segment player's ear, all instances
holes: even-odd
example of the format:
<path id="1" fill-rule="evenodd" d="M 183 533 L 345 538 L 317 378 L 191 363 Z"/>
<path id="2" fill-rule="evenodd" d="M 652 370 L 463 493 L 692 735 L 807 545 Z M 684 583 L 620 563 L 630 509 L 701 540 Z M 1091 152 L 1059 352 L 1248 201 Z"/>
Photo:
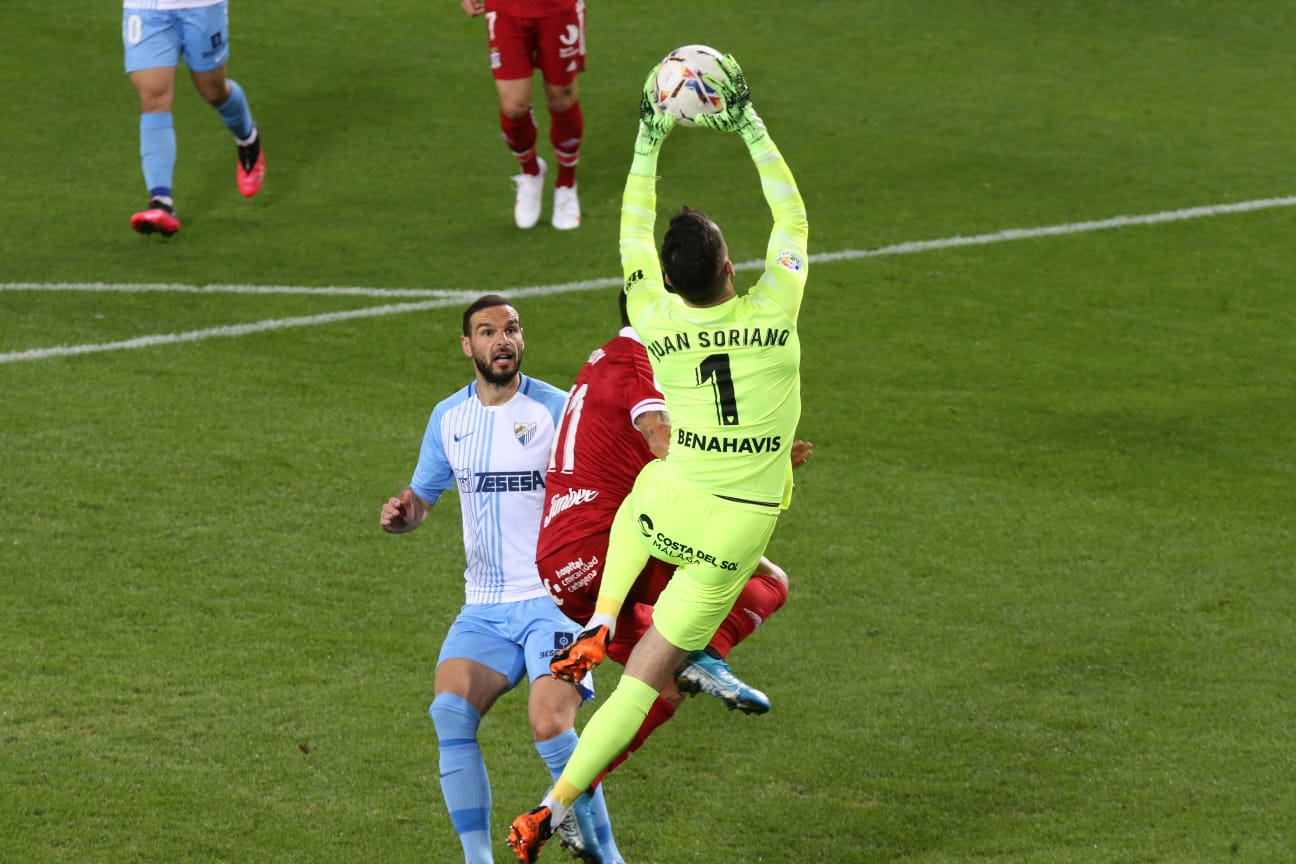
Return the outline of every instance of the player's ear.
<path id="1" fill-rule="evenodd" d="M 735 269 L 731 259 L 726 258 L 724 266 L 724 272 L 728 278 L 732 278 L 735 274 Z"/>
<path id="2" fill-rule="evenodd" d="M 461 335 L 461 345 L 464 355 L 471 358 L 472 354 L 471 342 L 469 337 Z"/>

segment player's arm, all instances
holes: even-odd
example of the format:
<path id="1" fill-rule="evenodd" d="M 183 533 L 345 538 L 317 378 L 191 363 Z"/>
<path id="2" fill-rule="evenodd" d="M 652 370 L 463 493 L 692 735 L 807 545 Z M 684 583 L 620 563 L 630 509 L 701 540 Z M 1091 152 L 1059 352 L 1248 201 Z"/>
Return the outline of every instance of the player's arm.
<path id="1" fill-rule="evenodd" d="M 634 419 L 634 423 L 644 437 L 649 448 L 657 459 L 665 459 L 668 451 L 671 432 L 671 425 L 667 413 L 662 410 L 654 410 L 641 413 Z"/>
<path id="2" fill-rule="evenodd" d="M 634 147 L 634 155 L 623 195 L 620 229 L 620 252 L 631 321 L 638 317 L 636 313 L 653 295 L 665 293 L 654 237 L 656 206 L 656 176 L 658 157 L 662 145 L 674 124 L 674 118 L 668 114 L 656 112 L 652 104 L 657 71 L 655 67 L 649 74 L 641 94 L 640 121 Z"/>
<path id="3" fill-rule="evenodd" d="M 767 249 L 764 273 L 753 291 L 769 296 L 781 305 L 790 317 L 796 318 L 804 291 L 808 267 L 808 221 L 804 203 L 790 169 L 752 105 L 748 86 L 741 68 L 730 54 L 720 60 L 723 76 L 709 79 L 725 98 L 725 110 L 717 114 L 699 116 L 696 125 L 740 135 L 760 175 L 763 193 L 773 217 L 773 227 Z"/>
<path id="4" fill-rule="evenodd" d="M 388 533 L 403 533 L 413 530 L 421 525 L 433 505 L 420 497 L 407 485 L 398 495 L 390 498 L 383 505 L 380 512 L 380 526 Z"/>

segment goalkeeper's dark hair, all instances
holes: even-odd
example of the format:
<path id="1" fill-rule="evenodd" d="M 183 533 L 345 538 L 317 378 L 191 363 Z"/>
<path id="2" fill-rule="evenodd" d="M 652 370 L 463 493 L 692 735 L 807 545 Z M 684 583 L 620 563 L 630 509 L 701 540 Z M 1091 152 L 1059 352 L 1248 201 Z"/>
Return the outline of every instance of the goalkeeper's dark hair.
<path id="1" fill-rule="evenodd" d="M 718 226 L 701 211 L 684 205 L 672 218 L 662 243 L 661 262 L 671 290 L 692 304 L 707 304 L 721 295 L 727 283 L 725 265 L 728 259 L 727 247 Z"/>
<path id="2" fill-rule="evenodd" d="M 487 294 L 477 299 L 464 310 L 462 321 L 463 336 L 471 336 L 471 318 L 475 313 L 484 309 L 499 306 L 512 306 L 511 302 L 499 294 Z"/>

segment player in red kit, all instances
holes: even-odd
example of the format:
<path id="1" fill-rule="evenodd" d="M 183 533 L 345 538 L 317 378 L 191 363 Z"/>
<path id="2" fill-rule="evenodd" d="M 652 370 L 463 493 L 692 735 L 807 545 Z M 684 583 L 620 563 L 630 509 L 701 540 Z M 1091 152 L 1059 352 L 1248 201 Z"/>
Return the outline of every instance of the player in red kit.
<path id="1" fill-rule="evenodd" d="M 532 105 L 532 79 L 536 70 L 542 71 L 545 101 L 550 121 L 549 136 L 557 166 L 551 224 L 560 231 L 579 228 L 581 217 L 575 174 L 584 126 L 576 78 L 585 65 L 585 10 L 583 0 L 461 0 L 461 7 L 470 16 L 486 16 L 490 66 L 496 84 L 501 133 L 522 173 L 516 175 L 515 224 L 522 229 L 532 228 L 539 221 L 547 165 L 535 151 L 538 131 Z"/>
<path id="2" fill-rule="evenodd" d="M 546 472 L 546 494 L 537 549 L 537 565 L 543 582 L 564 614 L 581 624 L 594 612 L 613 516 L 631 489 L 641 468 L 654 458 L 666 458 L 671 430 L 662 395 L 656 386 L 646 350 L 625 318 L 624 292 L 620 292 L 622 321 L 621 333 L 592 353 L 569 393 Z M 686 693 L 706 692 L 747 713 L 764 713 L 771 707 L 767 696 L 735 678 L 724 660 L 732 648 L 786 602 L 787 574 L 764 557 L 705 651 L 692 653 L 676 675 L 676 686 Z M 674 566 L 651 557 L 624 604 L 607 656 L 622 664 L 652 621 L 652 605 L 674 571 Z M 677 691 L 660 695 L 634 740 L 608 771 L 636 749 L 654 728 L 670 718 L 684 697 Z M 793 451 L 794 464 L 803 464 L 813 450 L 810 444 L 799 441 Z"/>

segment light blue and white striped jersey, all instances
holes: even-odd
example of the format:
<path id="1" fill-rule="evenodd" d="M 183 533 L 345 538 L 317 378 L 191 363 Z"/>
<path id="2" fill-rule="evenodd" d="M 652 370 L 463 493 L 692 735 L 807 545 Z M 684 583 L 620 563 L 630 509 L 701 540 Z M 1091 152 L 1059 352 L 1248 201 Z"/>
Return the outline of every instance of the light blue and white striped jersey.
<path id="1" fill-rule="evenodd" d="M 424 500 L 433 504 L 446 489 L 457 487 L 461 503 L 467 604 L 507 602 L 547 596 L 535 564 L 535 552 L 545 493 L 544 478 L 554 433 L 562 414 L 566 393 L 546 383 L 520 374 L 518 392 L 504 405 L 486 406 L 478 399 L 475 381 L 438 404 L 431 413 L 410 487 Z"/>

